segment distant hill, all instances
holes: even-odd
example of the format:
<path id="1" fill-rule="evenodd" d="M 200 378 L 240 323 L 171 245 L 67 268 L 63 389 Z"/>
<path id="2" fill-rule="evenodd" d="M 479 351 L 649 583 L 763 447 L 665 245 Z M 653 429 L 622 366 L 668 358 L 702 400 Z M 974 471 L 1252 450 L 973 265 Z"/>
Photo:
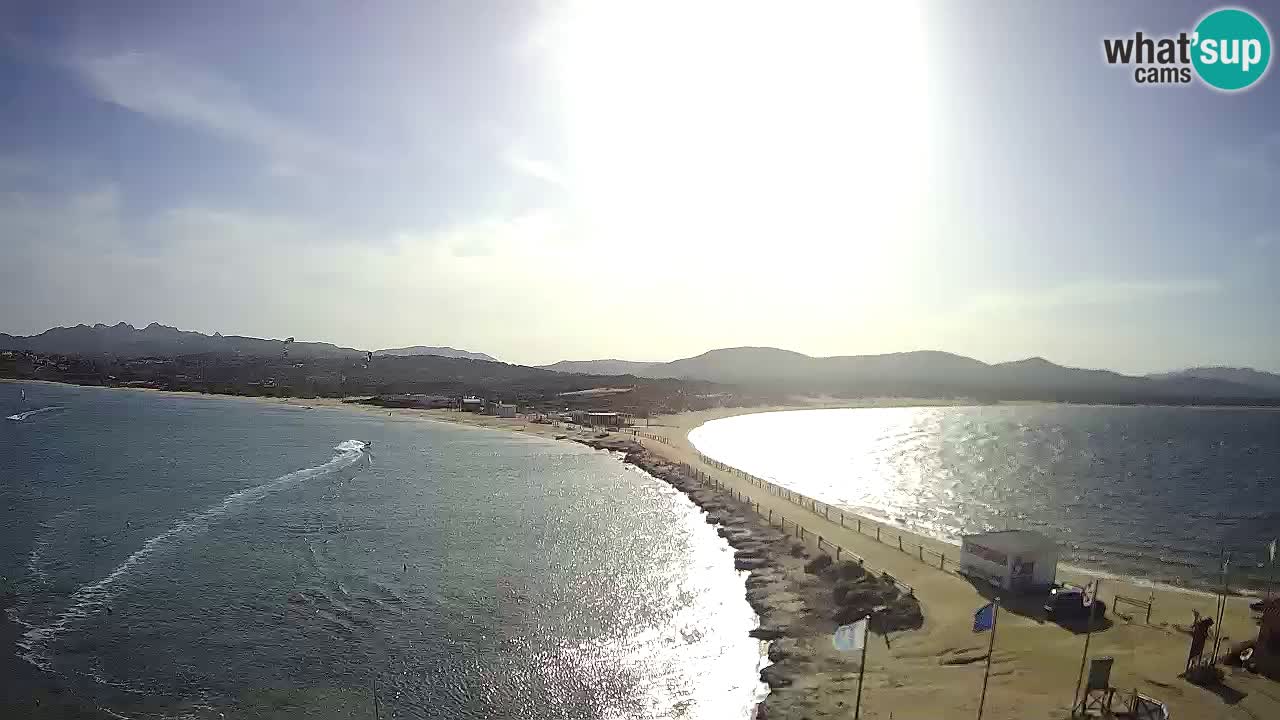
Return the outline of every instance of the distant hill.
<path id="1" fill-rule="evenodd" d="M 318 342 L 294 342 L 290 339 L 267 339 L 219 334 L 208 335 L 153 323 L 140 330 L 124 322 L 110 326 L 103 324 L 56 327 L 34 336 L 16 336 L 0 333 L 0 350 L 17 350 L 68 355 L 109 355 L 119 357 L 172 357 L 180 355 L 203 353 L 237 354 L 262 357 L 280 357 L 287 343 L 290 357 L 305 358 L 340 358 L 365 356 L 364 351 Z"/>
<path id="2" fill-rule="evenodd" d="M 478 353 L 455 349 L 450 347 L 414 346 L 401 348 L 386 349 L 374 351 L 374 357 L 402 357 L 423 355 L 497 362 L 496 358 L 484 353 Z"/>
<path id="3" fill-rule="evenodd" d="M 1147 377 L 1159 380 L 1187 382 L 1197 380 L 1228 382 L 1263 389 L 1280 394 L 1280 374 L 1261 371 L 1250 368 L 1218 367 L 1198 367 L 1172 372 L 1148 375 Z"/>
<path id="4" fill-rule="evenodd" d="M 0 334 L 0 349 L 111 360 L 207 356 L 207 361 L 230 366 L 243 365 L 237 358 L 260 358 L 290 366 L 301 360 L 342 361 L 339 376 L 355 377 L 357 368 L 370 373 L 367 384 L 380 376 L 397 387 L 450 386 L 455 388 L 512 386 L 576 391 L 594 387 L 592 378 L 612 377 L 609 387 L 629 387 L 637 377 L 662 383 L 695 382 L 737 386 L 742 391 L 777 397 L 798 394 L 841 396 L 956 397 L 986 401 L 1023 399 L 1092 402 L 1248 403 L 1254 401 L 1280 403 L 1280 375 L 1245 368 L 1205 367 L 1144 376 L 1130 376 L 1107 370 L 1065 367 L 1040 357 L 995 364 L 941 351 L 919 351 L 874 355 L 816 357 L 773 347 L 743 347 L 718 349 L 670 362 L 647 363 L 614 359 L 560 362 L 540 368 L 506 365 L 487 355 L 447 347 L 419 346 L 379 350 L 376 370 L 365 367 L 366 351 L 323 343 L 191 332 L 153 323 L 142 329 L 123 323 L 57 327 L 29 337 Z"/>
<path id="5" fill-rule="evenodd" d="M 631 375 L 642 376 L 647 368 L 661 363 L 642 362 L 613 359 L 604 359 L 602 360 L 574 361 L 560 361 L 551 365 L 540 366 L 544 369 L 564 373 L 572 373 L 594 375 Z"/>
<path id="6" fill-rule="evenodd" d="M 1280 376 L 1254 371 L 1206 369 L 1146 377 L 1128 376 L 1108 370 L 1063 367 L 1040 357 L 995 364 L 940 351 L 923 351 L 861 356 L 813 357 L 792 351 L 766 347 L 741 347 L 713 350 L 694 357 L 663 363 L 628 363 L 624 361 L 565 361 L 547 367 L 588 374 L 625 372 L 641 377 L 708 381 L 803 393 L 826 393 L 849 396 L 896 395 L 967 397 L 982 399 L 1035 399 L 1103 402 L 1167 401 L 1182 402 L 1218 399 L 1233 401 L 1280 398 Z"/>

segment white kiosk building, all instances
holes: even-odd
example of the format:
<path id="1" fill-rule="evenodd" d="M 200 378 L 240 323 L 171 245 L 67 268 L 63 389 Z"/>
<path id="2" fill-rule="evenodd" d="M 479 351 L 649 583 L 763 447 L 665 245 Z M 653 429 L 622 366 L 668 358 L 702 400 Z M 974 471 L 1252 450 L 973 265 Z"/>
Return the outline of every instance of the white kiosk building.
<path id="1" fill-rule="evenodd" d="M 963 535 L 960 557 L 960 572 L 968 576 L 984 579 L 997 587 L 1016 592 L 1032 592 L 1044 590 L 1055 582 L 1058 557 L 1057 545 L 1053 540 L 1037 532 L 1028 530 L 1008 530 L 967 535 Z"/>

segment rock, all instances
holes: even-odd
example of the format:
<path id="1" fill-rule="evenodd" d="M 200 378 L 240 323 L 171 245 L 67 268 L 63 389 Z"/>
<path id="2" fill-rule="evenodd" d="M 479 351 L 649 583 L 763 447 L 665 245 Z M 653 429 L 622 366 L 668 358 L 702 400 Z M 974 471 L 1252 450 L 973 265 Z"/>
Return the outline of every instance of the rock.
<path id="1" fill-rule="evenodd" d="M 832 558 L 826 554 L 820 554 L 805 563 L 804 568 L 805 572 L 812 574 L 817 574 L 832 564 Z"/>
<path id="2" fill-rule="evenodd" d="M 879 632 L 883 634 L 892 631 L 898 631 L 918 629 L 923 626 L 924 622 L 923 614 L 918 602 L 913 596 L 903 596 L 889 605 L 887 609 L 876 616 L 876 624 Z"/>
<path id="3" fill-rule="evenodd" d="M 808 552 L 806 546 L 800 542 L 795 542 L 791 545 L 790 554 L 794 557 L 798 558 L 806 556 Z"/>
<path id="4" fill-rule="evenodd" d="M 789 672 L 781 664 L 773 664 L 761 670 L 760 679 L 772 689 L 787 687 L 791 685 L 793 680 Z"/>
<path id="5" fill-rule="evenodd" d="M 758 639 L 771 641 L 785 636 L 787 632 L 787 628 L 783 627 L 767 626 L 763 625 L 749 632 L 749 635 Z"/>
<path id="6" fill-rule="evenodd" d="M 744 558 L 739 558 L 735 559 L 735 569 L 742 570 L 752 570 L 766 566 L 769 562 L 767 558 L 749 557 Z"/>
<path id="7" fill-rule="evenodd" d="M 837 565 L 839 578 L 846 580 L 853 580 L 858 579 L 867 574 L 862 565 L 853 561 L 846 560 Z"/>

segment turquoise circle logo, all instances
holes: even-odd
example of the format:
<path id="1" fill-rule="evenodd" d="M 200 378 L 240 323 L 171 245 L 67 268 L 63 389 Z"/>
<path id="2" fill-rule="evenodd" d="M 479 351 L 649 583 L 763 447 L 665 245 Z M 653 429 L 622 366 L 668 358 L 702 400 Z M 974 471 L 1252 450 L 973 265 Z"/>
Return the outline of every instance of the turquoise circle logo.
<path id="1" fill-rule="evenodd" d="M 1193 42 L 1196 47 L 1192 59 L 1194 67 L 1202 80 L 1212 87 L 1226 91 L 1242 90 L 1255 83 L 1265 74 L 1271 56 L 1271 41 L 1267 29 L 1262 22 L 1249 12 L 1233 8 L 1225 8 L 1213 12 L 1204 17 L 1196 27 Z"/>

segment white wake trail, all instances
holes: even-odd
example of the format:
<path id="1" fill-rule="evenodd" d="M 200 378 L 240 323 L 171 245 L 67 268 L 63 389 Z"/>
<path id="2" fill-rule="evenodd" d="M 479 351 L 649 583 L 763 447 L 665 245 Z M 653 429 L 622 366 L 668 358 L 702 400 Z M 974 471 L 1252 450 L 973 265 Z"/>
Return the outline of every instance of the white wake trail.
<path id="1" fill-rule="evenodd" d="M 47 651 L 50 643 L 74 622 L 91 617 L 106 608 L 117 593 L 120 582 L 130 571 L 160 549 L 173 543 L 178 537 L 205 532 L 212 521 L 292 485 L 328 472 L 349 468 L 367 457 L 368 445 L 359 440 L 347 440 L 334 447 L 338 454 L 322 465 L 292 472 L 260 485 L 244 489 L 228 496 L 216 505 L 175 523 L 166 531 L 148 540 L 106 576 L 79 588 L 72 594 L 68 607 L 50 624 L 44 627 L 33 627 L 24 632 L 22 640 L 17 643 L 24 651 L 22 658 L 45 670 L 52 670 Z"/>
<path id="2" fill-rule="evenodd" d="M 63 409 L 63 406 L 51 406 L 49 407 L 41 408 L 23 412 L 9 416 L 5 419 L 16 421 L 23 421 L 32 416 L 43 413 Z"/>

